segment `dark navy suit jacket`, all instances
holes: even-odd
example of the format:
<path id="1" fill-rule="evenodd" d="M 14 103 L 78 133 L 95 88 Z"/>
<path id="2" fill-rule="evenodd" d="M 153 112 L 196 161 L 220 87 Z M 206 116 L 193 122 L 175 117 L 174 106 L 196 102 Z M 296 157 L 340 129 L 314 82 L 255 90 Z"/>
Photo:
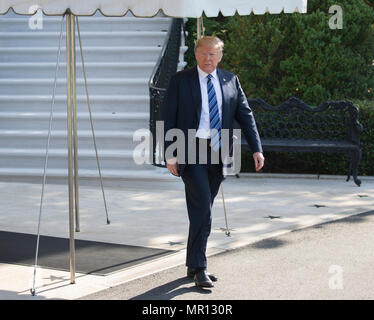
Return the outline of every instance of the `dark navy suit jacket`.
<path id="1" fill-rule="evenodd" d="M 165 137 L 168 129 L 178 128 L 183 132 L 186 140 L 185 153 L 185 160 L 187 163 L 188 155 L 188 145 L 187 141 L 188 133 L 188 129 L 198 130 L 202 105 L 199 77 L 197 67 L 178 72 L 172 76 L 165 98 L 163 109 L 164 129 Z M 229 129 L 229 141 L 231 147 L 233 140 L 234 119 L 239 125 L 245 138 L 253 153 L 258 152 L 262 152 L 262 148 L 253 113 L 248 104 L 247 99 L 242 89 L 237 76 L 230 72 L 217 68 L 217 73 L 220 83 L 222 94 L 222 129 Z M 164 145 L 164 152 L 174 142 L 165 140 Z M 185 166 L 184 164 L 179 164 L 179 171 L 182 175 Z M 175 152 L 174 156 L 179 156 Z"/>

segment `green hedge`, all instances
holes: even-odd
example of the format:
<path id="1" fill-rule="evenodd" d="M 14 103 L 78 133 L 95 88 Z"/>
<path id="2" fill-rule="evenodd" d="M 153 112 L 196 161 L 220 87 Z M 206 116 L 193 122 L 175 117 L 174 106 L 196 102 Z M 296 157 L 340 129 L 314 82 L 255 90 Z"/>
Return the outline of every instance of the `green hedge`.
<path id="1" fill-rule="evenodd" d="M 363 155 L 359 171 L 359 175 L 374 175 L 374 146 L 372 142 L 374 138 L 374 12 L 372 0 L 308 0 L 308 14 L 257 15 L 209 18 L 204 17 L 205 35 L 218 35 L 225 43 L 224 55 L 220 66 L 237 74 L 248 98 L 261 98 L 273 105 L 278 105 L 294 95 L 312 106 L 317 106 L 326 101 L 337 100 L 351 100 L 360 108 L 360 121 L 365 128 L 361 138 L 363 145 Z M 333 155 L 290 153 L 268 153 L 264 172 L 282 172 L 336 174 L 347 174 L 347 163 L 344 155 Z M 189 49 L 186 54 L 187 68 L 196 65 L 193 50 L 196 34 L 196 19 L 189 19 L 186 25 L 188 35 L 186 42 Z M 328 12 L 331 5 L 340 5 L 343 11 L 343 29 L 330 29 L 329 20 L 332 15 Z M 243 155 L 242 167 L 243 171 L 253 171 L 251 155 Z"/>
<path id="2" fill-rule="evenodd" d="M 356 106 L 359 107 L 360 112 L 359 121 L 364 126 L 364 130 L 361 136 L 362 150 L 362 158 L 361 163 L 359 169 L 359 175 L 365 175 L 370 176 L 374 175 L 374 101 L 353 101 Z"/>
<path id="3" fill-rule="evenodd" d="M 294 95 L 311 105 L 318 105 L 327 100 L 354 99 L 374 99 L 374 68 L 373 64 L 374 52 L 374 9 L 363 0 L 330 0 L 326 1 L 316 0 L 308 0 L 308 14 L 255 15 L 211 18 L 203 18 L 207 35 L 215 34 L 225 42 L 224 56 L 220 66 L 237 74 L 248 98 L 260 97 L 272 104 L 279 104 Z M 195 65 L 193 49 L 196 36 L 196 19 L 190 19 L 187 23 L 188 36 L 187 43 L 189 48 L 186 57 L 189 66 Z M 332 16 L 328 11 L 331 5 L 340 5 L 343 11 L 343 29 L 330 29 L 329 21 Z"/>

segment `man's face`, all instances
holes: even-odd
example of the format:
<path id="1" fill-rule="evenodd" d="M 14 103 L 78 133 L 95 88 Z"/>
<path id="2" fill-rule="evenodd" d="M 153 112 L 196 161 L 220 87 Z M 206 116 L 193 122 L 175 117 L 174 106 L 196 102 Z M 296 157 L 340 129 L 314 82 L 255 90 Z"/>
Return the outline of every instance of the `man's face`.
<path id="1" fill-rule="evenodd" d="M 198 47 L 195 52 L 195 56 L 197 63 L 201 70 L 202 70 L 207 73 L 210 73 L 214 71 L 221 60 L 222 58 L 222 54 L 220 50 L 216 47 L 208 46 L 203 45 L 203 46 Z"/>

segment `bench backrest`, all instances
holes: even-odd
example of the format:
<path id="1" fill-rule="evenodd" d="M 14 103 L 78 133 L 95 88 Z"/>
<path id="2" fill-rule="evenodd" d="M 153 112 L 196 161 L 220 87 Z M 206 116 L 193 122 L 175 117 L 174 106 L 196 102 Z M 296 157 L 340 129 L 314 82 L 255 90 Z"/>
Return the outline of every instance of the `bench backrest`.
<path id="1" fill-rule="evenodd" d="M 358 108 L 348 101 L 338 101 L 326 102 L 318 107 L 310 107 L 298 98 L 293 97 L 278 106 L 271 106 L 261 99 L 248 99 L 249 106 L 253 110 L 259 133 L 262 138 L 297 139 L 329 140 L 338 141 L 349 141 L 358 144 L 360 143 L 359 139 L 362 127 L 358 120 Z"/>

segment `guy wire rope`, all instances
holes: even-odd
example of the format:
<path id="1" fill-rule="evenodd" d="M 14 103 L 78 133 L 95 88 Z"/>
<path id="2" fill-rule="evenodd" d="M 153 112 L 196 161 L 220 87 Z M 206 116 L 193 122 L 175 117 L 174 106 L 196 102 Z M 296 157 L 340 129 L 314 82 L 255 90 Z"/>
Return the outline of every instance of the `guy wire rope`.
<path id="1" fill-rule="evenodd" d="M 107 207 L 104 190 L 102 179 L 101 171 L 98 154 L 95 135 L 94 130 L 92 115 L 90 104 L 90 100 L 89 99 L 87 82 L 86 73 L 83 54 L 82 45 L 79 26 L 78 18 L 76 15 L 76 21 L 78 34 L 80 49 L 82 67 L 84 78 L 85 87 L 87 102 L 89 112 L 90 122 L 92 133 L 95 151 L 96 159 L 99 175 L 104 204 L 106 214 L 107 224 L 110 224 L 110 220 L 109 220 Z"/>
<path id="2" fill-rule="evenodd" d="M 41 198 L 40 204 L 38 221 L 37 236 L 37 240 L 35 258 L 35 262 L 33 276 L 33 281 L 32 288 L 29 290 L 34 297 L 36 293 L 35 287 L 35 283 L 37 264 L 38 254 L 39 250 L 40 230 L 43 203 L 44 199 L 44 192 L 46 180 L 46 173 L 48 162 L 48 156 L 49 148 L 51 133 L 51 129 L 53 117 L 53 111 L 55 100 L 55 95 L 57 83 L 57 76 L 59 68 L 59 64 L 61 49 L 61 41 L 63 33 L 63 26 L 64 16 L 62 16 L 60 34 L 58 52 L 56 66 L 55 71 L 54 86 L 53 90 L 51 108 L 49 121 L 49 125 L 47 141 L 46 146 L 46 154 L 44 166 L 43 178 Z"/>

